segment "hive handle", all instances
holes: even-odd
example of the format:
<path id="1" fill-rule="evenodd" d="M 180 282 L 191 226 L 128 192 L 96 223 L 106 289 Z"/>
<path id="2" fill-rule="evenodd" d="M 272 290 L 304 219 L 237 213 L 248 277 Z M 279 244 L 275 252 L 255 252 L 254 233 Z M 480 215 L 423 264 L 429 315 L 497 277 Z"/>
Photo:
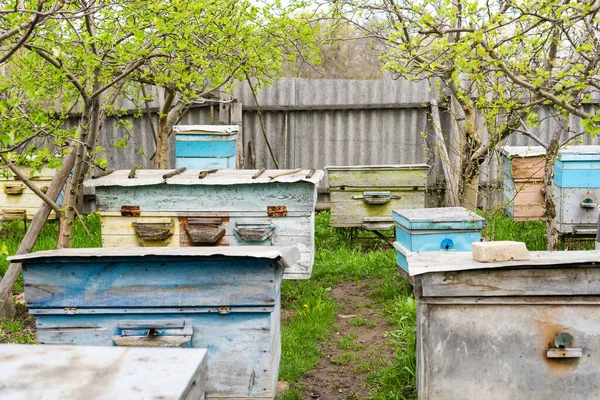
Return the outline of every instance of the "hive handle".
<path id="1" fill-rule="evenodd" d="M 379 205 L 388 203 L 392 199 L 398 199 L 402 197 L 398 195 L 393 195 L 388 191 L 381 191 L 379 192 L 363 192 L 363 194 L 358 196 L 353 196 L 354 199 L 362 199 L 366 203 L 370 205 Z"/>
<path id="2" fill-rule="evenodd" d="M 4 193 L 8 195 L 21 195 L 25 188 L 25 186 L 23 183 L 19 182 L 14 182 L 16 183 L 7 183 L 5 184 Z"/>
<path id="3" fill-rule="evenodd" d="M 172 236 L 174 232 L 173 233 L 174 223 L 155 223 L 133 222 L 132 224 L 136 233 L 141 239 L 153 241 L 157 241 L 166 239 Z"/>

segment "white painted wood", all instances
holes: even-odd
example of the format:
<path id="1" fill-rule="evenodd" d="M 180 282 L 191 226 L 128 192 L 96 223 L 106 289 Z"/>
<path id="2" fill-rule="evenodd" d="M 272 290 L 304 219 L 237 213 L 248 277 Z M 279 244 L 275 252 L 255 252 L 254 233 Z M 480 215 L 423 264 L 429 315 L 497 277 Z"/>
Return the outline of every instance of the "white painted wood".
<path id="1" fill-rule="evenodd" d="M 591 251 L 560 251 L 550 252 L 544 251 L 530 252 L 530 259 L 526 261 L 511 261 L 487 263 L 483 263 L 473 260 L 471 252 L 433 252 L 411 253 L 407 255 L 407 260 L 409 267 L 409 274 L 413 276 L 431 272 L 442 272 L 509 267 L 523 267 L 543 265 L 556 265 L 581 264 L 585 265 L 594 264 L 600 264 L 600 250 L 595 250 Z"/>
<path id="2" fill-rule="evenodd" d="M 300 259 L 300 251 L 295 247 L 238 246 L 240 247 L 195 247 L 175 248 L 161 247 L 157 248 L 149 247 L 99 248 L 74 248 L 44 251 L 12 256 L 6 259 L 12 262 L 34 259 L 44 259 L 51 260 L 59 258 L 78 258 L 123 257 L 156 256 L 204 257 L 220 256 L 231 257 L 244 257 L 274 259 L 279 260 L 286 267 Z"/>
<path id="3" fill-rule="evenodd" d="M 128 179 L 129 170 L 119 170 L 114 172 L 107 176 L 97 179 L 90 179 L 85 181 L 84 185 L 88 187 L 117 186 L 141 186 L 162 184 L 177 185 L 222 185 L 255 184 L 309 182 L 318 185 L 323 178 L 324 174 L 323 170 L 317 170 L 310 179 L 306 177 L 310 170 L 303 170 L 297 173 L 271 179 L 268 177 L 281 172 L 280 170 L 266 170 L 261 176 L 256 179 L 251 178 L 259 170 L 239 170 L 223 169 L 211 174 L 202 179 L 198 178 L 201 170 L 188 170 L 180 174 L 166 180 L 161 177 L 165 174 L 173 170 L 136 170 L 137 179 Z"/>
<path id="4" fill-rule="evenodd" d="M 6 345 L 0 345 L 0 395 L 1 399 L 22 400 L 42 399 L 51 400 L 113 400 L 117 399 L 140 400 L 154 399 L 171 400 L 198 400 L 203 398 L 206 383 L 207 349 L 126 348 L 108 347 L 33 345 Z"/>
<path id="5" fill-rule="evenodd" d="M 228 135 L 236 133 L 240 130 L 240 125 L 175 125 L 172 130 L 177 134 L 212 134 L 210 135 L 223 134 Z"/>

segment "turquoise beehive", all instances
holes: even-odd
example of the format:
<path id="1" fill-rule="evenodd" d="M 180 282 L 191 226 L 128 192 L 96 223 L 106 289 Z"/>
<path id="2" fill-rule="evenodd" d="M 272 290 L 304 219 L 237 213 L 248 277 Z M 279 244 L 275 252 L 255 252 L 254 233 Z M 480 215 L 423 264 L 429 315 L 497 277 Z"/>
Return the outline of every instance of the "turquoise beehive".
<path id="1" fill-rule="evenodd" d="M 598 210 L 597 206 L 600 199 L 600 146 L 570 146 L 560 152 L 554 167 L 554 192 L 556 197 L 557 229 L 561 234 L 592 235 L 596 234 L 596 225 L 598 218 Z"/>
<path id="2" fill-rule="evenodd" d="M 442 252 L 471 251 L 471 243 L 481 241 L 481 231 L 484 226 L 484 219 L 473 212 L 461 207 L 449 207 L 445 208 L 407 209 L 393 211 L 393 219 L 395 223 L 396 239 L 394 246 L 397 251 L 397 263 L 404 271 L 408 271 L 407 254 L 418 252 Z"/>
<path id="3" fill-rule="evenodd" d="M 175 151 L 177 168 L 185 167 L 189 169 L 236 169 L 237 147 L 237 134 L 240 128 L 238 125 L 180 125 L 173 128 L 176 135 L 176 142 Z"/>

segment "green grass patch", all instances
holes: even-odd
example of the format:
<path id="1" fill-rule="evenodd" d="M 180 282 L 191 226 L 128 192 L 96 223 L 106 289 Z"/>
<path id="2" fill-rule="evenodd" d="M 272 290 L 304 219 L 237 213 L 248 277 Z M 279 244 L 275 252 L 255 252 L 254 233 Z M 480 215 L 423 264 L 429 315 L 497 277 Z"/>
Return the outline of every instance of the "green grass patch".
<path id="1" fill-rule="evenodd" d="M 11 255 L 15 254 L 25 233 L 24 226 L 22 221 L 13 221 L 0 223 L 0 239 L 2 244 L 0 246 L 0 275 L 4 275 L 10 263 L 5 259 Z M 78 248 L 97 247 L 102 247 L 100 226 L 101 224 L 100 217 L 97 213 L 82 217 L 86 228 L 89 232 L 89 236 L 80 220 L 76 220 L 74 224 L 72 247 Z M 32 251 L 52 250 L 56 248 L 58 229 L 58 221 L 48 221 L 43 228 Z M 19 293 L 23 291 L 23 286 L 21 276 L 12 291 Z"/>
<path id="2" fill-rule="evenodd" d="M 353 318 L 350 324 L 355 327 L 365 327 L 374 328 L 378 325 L 373 321 L 367 320 L 366 318 L 360 317 L 358 316 Z"/>
<path id="3" fill-rule="evenodd" d="M 353 333 L 351 334 L 346 334 L 342 335 L 338 344 L 339 348 L 345 350 L 352 350 L 357 351 L 365 349 L 365 346 L 356 342 L 357 336 L 357 335 Z"/>

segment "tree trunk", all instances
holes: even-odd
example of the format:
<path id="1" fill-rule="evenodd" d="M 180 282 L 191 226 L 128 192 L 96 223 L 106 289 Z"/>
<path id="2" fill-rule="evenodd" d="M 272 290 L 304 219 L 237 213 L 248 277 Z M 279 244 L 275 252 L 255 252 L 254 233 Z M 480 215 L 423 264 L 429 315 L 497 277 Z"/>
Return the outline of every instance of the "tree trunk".
<path id="1" fill-rule="evenodd" d="M 546 163 L 544 169 L 544 211 L 543 218 L 546 222 L 547 251 L 553 251 L 558 249 L 558 233 L 556 229 L 556 207 L 553 182 L 554 176 L 554 166 L 560 146 L 559 142 L 560 138 L 560 134 L 558 135 L 553 135 L 553 137 L 549 144 L 546 154 Z"/>
<path id="2" fill-rule="evenodd" d="M 90 101 L 86 106 L 87 110 L 85 111 L 80 131 L 80 140 L 75 157 L 73 175 L 66 189 L 67 201 L 63 206 L 65 209 L 64 215 L 60 222 L 59 233 L 57 244 L 58 249 L 71 247 L 73 225 L 76 215 L 75 209 L 79 191 L 88 168 L 88 164 L 91 159 L 88 149 L 94 149 L 100 125 L 100 98 L 98 96 Z M 88 124 L 84 124 L 87 115 Z"/>
<path id="3" fill-rule="evenodd" d="M 47 220 L 52 208 L 48 205 L 44 203 L 38 212 L 34 216 L 28 229 L 16 253 L 21 254 L 29 253 L 35 244 L 40 233 Z M 63 167 L 55 176 L 46 194 L 51 199 L 55 202 L 63 188 L 75 161 L 75 146 L 71 146 L 71 151 L 67 157 L 63 160 Z M 4 311 L 7 307 L 8 302 L 12 303 L 11 293 L 12 289 L 20 274 L 21 270 L 21 263 L 11 263 L 5 275 L 0 282 L 0 310 Z"/>
<path id="4" fill-rule="evenodd" d="M 170 125 L 169 127 L 168 119 L 166 115 L 160 115 L 158 123 L 156 146 L 156 150 L 154 160 L 154 169 L 168 169 L 168 142 L 170 131 Z"/>
<path id="5" fill-rule="evenodd" d="M 471 107 L 463 107 L 465 118 L 465 124 L 463 130 L 464 134 L 463 138 L 464 142 L 461 147 L 461 173 L 459 185 L 459 199 L 461 206 L 473 211 L 477 209 L 478 202 L 479 186 L 480 167 L 483 162 L 485 157 L 472 161 L 472 157 L 479 147 L 481 143 L 482 133 L 477 130 L 476 111 Z"/>

